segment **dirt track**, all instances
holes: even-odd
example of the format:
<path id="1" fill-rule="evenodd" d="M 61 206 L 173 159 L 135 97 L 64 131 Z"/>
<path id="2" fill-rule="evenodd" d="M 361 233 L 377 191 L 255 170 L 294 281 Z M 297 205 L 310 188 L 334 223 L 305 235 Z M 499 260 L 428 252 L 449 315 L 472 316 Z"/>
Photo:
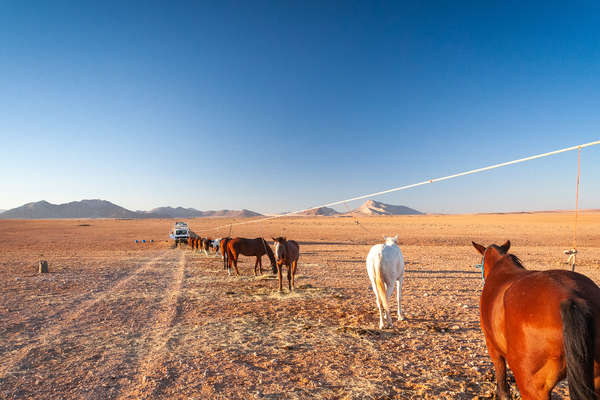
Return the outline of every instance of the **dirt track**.
<path id="1" fill-rule="evenodd" d="M 164 239 L 173 221 L 164 220 L 0 221 L 0 398 L 128 399 L 147 398 L 334 398 L 465 399 L 489 397 L 493 389 L 491 369 L 478 323 L 478 300 L 482 282 L 478 271 L 471 266 L 480 261 L 470 243 L 472 239 L 486 244 L 512 239 L 512 251 L 531 269 L 565 268 L 563 252 L 572 242 L 572 215 L 565 213 L 533 214 L 360 218 L 370 234 L 356 227 L 351 219 L 327 217 L 290 218 L 234 228 L 232 235 L 250 237 L 284 235 L 300 241 L 301 253 L 296 293 L 276 293 L 276 280 L 269 273 L 255 279 L 252 275 L 253 260 L 245 258 L 241 264 L 242 277 L 227 277 L 219 258 L 205 256 L 187 249 L 172 249 Z M 376 307 L 363 262 L 370 246 L 378 242 L 382 234 L 397 234 L 407 263 L 402 302 L 408 320 L 395 323 L 394 330 L 379 331 Z M 600 213 L 583 213 L 577 238 L 581 253 L 578 269 L 600 283 Z M 196 219 L 188 222 L 196 230 L 222 224 L 223 220 Z M 35 273 L 37 260 L 48 259 L 51 273 L 43 276 Z M 553 398 L 568 398 L 563 383 Z M 135 244 L 133 239 L 156 239 L 153 244 Z"/>

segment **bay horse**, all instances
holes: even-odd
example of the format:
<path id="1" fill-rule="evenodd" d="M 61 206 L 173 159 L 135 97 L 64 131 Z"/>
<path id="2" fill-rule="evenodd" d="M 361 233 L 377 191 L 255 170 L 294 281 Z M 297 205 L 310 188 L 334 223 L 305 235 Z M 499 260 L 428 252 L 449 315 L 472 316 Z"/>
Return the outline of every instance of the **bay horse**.
<path id="1" fill-rule="evenodd" d="M 202 238 L 200 241 L 199 246 L 206 256 L 209 256 L 208 251 L 210 247 L 210 242 L 211 244 L 212 240 L 208 238 Z"/>
<path id="2" fill-rule="evenodd" d="M 288 240 L 284 237 L 279 237 L 277 238 L 273 238 L 275 245 L 275 251 L 277 270 L 279 281 L 279 291 L 282 292 L 282 270 L 284 265 L 288 267 L 287 275 L 288 281 L 288 286 L 290 291 L 295 291 L 295 275 L 297 267 L 297 262 L 299 258 L 299 246 L 297 242 L 293 240 Z"/>
<path id="3" fill-rule="evenodd" d="M 276 270 L 276 261 L 272 250 L 263 238 L 247 239 L 248 238 L 231 238 L 227 243 L 227 259 L 228 273 L 231 274 L 231 265 L 233 264 L 235 271 L 235 276 L 239 275 L 237 264 L 239 255 L 252 256 L 256 256 L 256 260 L 254 268 L 254 275 L 257 276 L 257 267 L 262 276 L 262 256 L 267 254 L 271 262 L 272 270 L 274 273 Z"/>
<path id="4" fill-rule="evenodd" d="M 581 274 L 564 270 L 533 271 L 525 269 L 518 257 L 508 253 L 511 241 L 507 241 L 502 246 L 493 245 L 486 247 L 472 241 L 474 247 L 482 256 L 481 268 L 484 285 L 480 300 L 480 321 L 486 344 L 496 372 L 497 398 L 503 400 L 510 399 L 510 390 L 506 380 L 506 362 L 512 370 L 522 399 L 550 399 L 551 391 L 560 380 L 567 378 L 571 399 L 587 400 L 598 399 L 600 395 L 600 323 L 600 289 L 592 280 Z"/>
<path id="5" fill-rule="evenodd" d="M 386 243 L 374 245 L 369 252 L 366 261 L 366 268 L 375 296 L 380 318 L 379 329 L 384 329 L 384 321 L 387 321 L 388 327 L 394 327 L 389 309 L 389 300 L 394 290 L 394 286 L 397 282 L 397 313 L 399 321 L 404 319 L 401 309 L 402 287 L 403 277 L 405 266 L 402 252 L 397 244 L 398 236 L 384 238 Z"/>

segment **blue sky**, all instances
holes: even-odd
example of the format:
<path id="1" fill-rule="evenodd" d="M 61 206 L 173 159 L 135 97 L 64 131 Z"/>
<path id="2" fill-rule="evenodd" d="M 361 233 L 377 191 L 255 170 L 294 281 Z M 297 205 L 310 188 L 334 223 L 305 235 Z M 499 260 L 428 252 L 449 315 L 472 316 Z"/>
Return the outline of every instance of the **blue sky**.
<path id="1" fill-rule="evenodd" d="M 0 5 L 0 208 L 6 209 L 43 199 L 56 203 L 98 197 L 135 210 L 167 205 L 204 209 L 245 208 L 267 213 L 299 209 L 590 141 L 600 139 L 600 6 L 596 2 L 542 3 L 499 2 L 495 3 L 422 2 L 418 5 L 382 2 L 140 2 L 4 1 Z M 428 212 L 472 212 L 574 208 L 577 153 L 571 153 L 389 195 L 376 200 L 413 207 Z M 600 209 L 600 150 L 599 146 L 583 150 L 580 206 Z"/>

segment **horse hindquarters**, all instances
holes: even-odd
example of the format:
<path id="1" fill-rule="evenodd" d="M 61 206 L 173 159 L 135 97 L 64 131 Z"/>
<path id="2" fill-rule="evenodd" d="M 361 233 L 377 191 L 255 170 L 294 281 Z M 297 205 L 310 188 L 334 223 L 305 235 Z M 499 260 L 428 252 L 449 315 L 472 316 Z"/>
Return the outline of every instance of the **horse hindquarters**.
<path id="1" fill-rule="evenodd" d="M 569 299 L 560 304 L 560 311 L 563 324 L 563 336 L 566 364 L 568 385 L 571 399 L 580 400 L 596 399 L 594 388 L 594 323 L 592 314 L 587 305 L 582 301 L 578 301 L 573 299 Z"/>

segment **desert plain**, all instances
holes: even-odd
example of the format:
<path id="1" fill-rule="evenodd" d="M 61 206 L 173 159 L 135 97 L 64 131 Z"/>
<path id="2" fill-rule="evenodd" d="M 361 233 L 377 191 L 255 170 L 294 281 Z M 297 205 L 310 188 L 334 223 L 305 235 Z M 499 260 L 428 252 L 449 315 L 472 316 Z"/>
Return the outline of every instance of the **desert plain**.
<path id="1" fill-rule="evenodd" d="M 267 258 L 263 257 L 264 275 L 253 277 L 254 258 L 242 257 L 240 264 L 241 277 L 227 276 L 220 257 L 212 253 L 208 256 L 187 247 L 173 248 L 167 236 L 175 220 L 0 220 L 0 399 L 11 399 L 492 399 L 494 390 L 493 370 L 479 325 L 479 297 L 482 287 L 481 272 L 474 267 L 481 259 L 471 245 L 472 239 L 485 245 L 512 240 L 511 253 L 518 255 L 529 270 L 568 269 L 563 251 L 573 246 L 573 212 L 539 213 L 359 217 L 360 226 L 350 217 L 290 217 L 231 227 L 231 236 L 269 238 L 282 235 L 300 242 L 300 258 L 295 293 L 279 292 Z M 397 235 L 405 260 L 402 307 L 407 319 L 394 322 L 394 329 L 379 330 L 377 309 L 365 268 L 365 258 L 370 246 L 382 242 L 383 235 Z M 577 232 L 578 270 L 600 284 L 600 212 L 580 212 Z M 196 233 L 213 238 L 227 235 L 230 229 L 210 230 L 214 227 L 244 220 L 199 218 L 187 221 Z M 553 399 L 569 398 L 565 382 L 556 387 Z M 38 262 L 48 260 L 50 273 L 37 274 Z M 391 300 L 394 319 L 397 301 Z"/>

